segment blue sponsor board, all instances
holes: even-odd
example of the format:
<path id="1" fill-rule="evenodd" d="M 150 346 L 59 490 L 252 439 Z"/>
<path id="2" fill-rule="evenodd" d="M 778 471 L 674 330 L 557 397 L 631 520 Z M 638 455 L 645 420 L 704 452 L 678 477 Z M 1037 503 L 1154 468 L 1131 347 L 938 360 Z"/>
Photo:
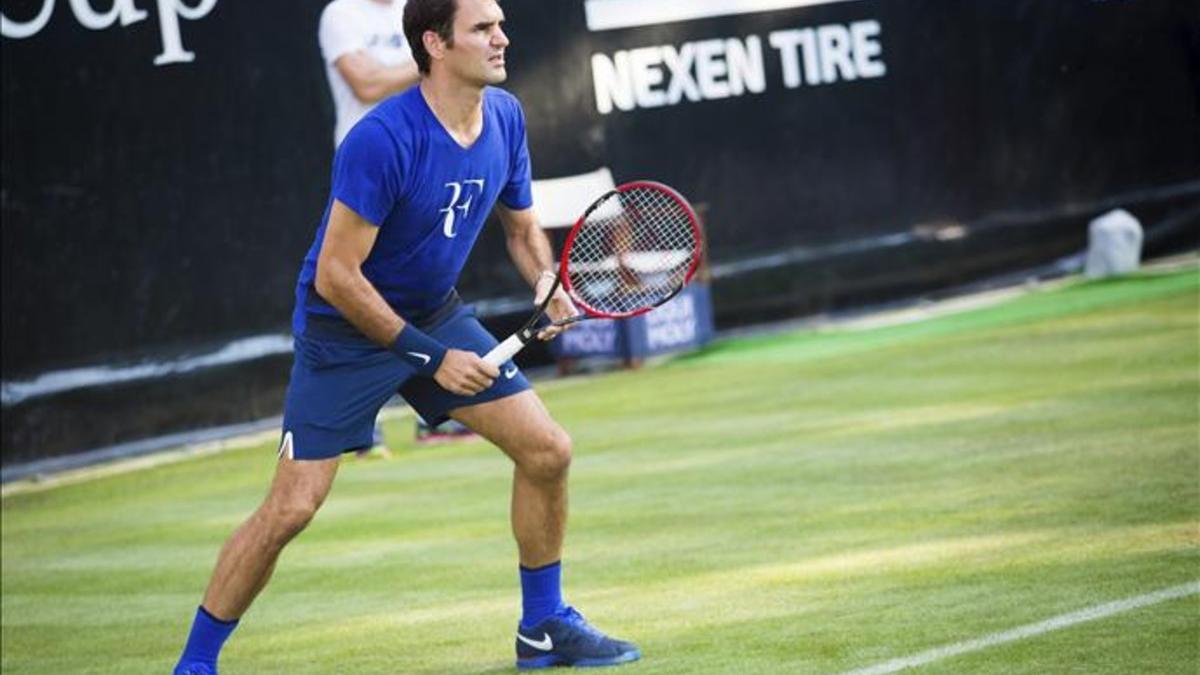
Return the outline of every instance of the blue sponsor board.
<path id="1" fill-rule="evenodd" d="M 590 357 L 638 359 L 656 355 L 693 349 L 703 345 L 712 339 L 714 332 L 711 298 L 709 284 L 697 282 L 690 285 L 668 303 L 644 315 L 625 320 L 591 320 L 581 322 L 551 343 L 551 352 L 557 358 L 585 358 Z"/>

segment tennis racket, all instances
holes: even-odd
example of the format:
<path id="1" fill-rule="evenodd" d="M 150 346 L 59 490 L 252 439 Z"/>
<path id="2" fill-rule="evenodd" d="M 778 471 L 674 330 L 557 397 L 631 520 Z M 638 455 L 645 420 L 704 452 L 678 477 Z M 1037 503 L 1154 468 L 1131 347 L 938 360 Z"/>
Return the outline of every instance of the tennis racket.
<path id="1" fill-rule="evenodd" d="M 583 320 L 600 318 L 617 319 L 641 315 L 665 303 L 679 293 L 693 277 L 701 260 L 702 236 L 694 210 L 683 196 L 668 186 L 652 181 L 635 181 L 618 186 L 593 202 L 567 234 L 554 287 L 524 326 L 485 355 L 484 360 L 498 367 L 519 352 L 539 331 L 538 324 L 559 287 L 564 289 L 581 313 L 576 316 L 554 322 L 554 326 L 564 326 Z"/>

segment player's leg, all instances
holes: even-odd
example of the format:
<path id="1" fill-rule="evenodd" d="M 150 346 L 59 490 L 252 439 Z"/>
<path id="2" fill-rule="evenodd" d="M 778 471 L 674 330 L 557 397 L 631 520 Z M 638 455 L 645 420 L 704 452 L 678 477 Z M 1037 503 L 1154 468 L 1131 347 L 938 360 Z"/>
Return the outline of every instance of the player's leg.
<path id="1" fill-rule="evenodd" d="M 450 417 L 492 441 L 512 458 L 515 464 L 512 509 L 512 522 L 519 549 L 521 565 L 540 568 L 561 558 L 562 539 L 566 516 L 566 478 L 571 456 L 570 437 L 551 417 L 517 367 L 509 361 L 491 387 L 475 396 L 458 396 L 438 387 L 432 379 L 416 377 L 406 381 L 399 393 L 434 427 Z M 432 336 L 449 346 L 485 353 L 496 345 L 496 340 L 476 319 L 470 306 L 459 306 L 452 314 L 430 331 Z"/>
<path id="2" fill-rule="evenodd" d="M 319 326 L 311 321 L 304 335 L 295 337 L 295 357 L 284 410 L 284 438 L 274 480 L 265 502 L 233 534 L 221 552 L 201 607 L 197 609 L 192 631 L 175 673 L 214 674 L 219 650 L 238 620 L 269 579 L 281 549 L 307 525 L 326 497 L 334 479 L 341 453 L 369 447 L 378 410 L 413 371 L 392 355 L 362 338 L 333 333 L 339 326 L 325 327 L 329 334 L 316 334 Z"/>
<path id="3" fill-rule="evenodd" d="M 276 560 L 285 545 L 305 528 L 325 500 L 337 471 L 339 457 L 317 460 L 298 460 L 281 456 L 270 491 L 263 503 L 233 534 L 223 548 L 205 595 L 203 607 L 220 620 L 235 620 L 241 616 L 268 581 Z"/>
<path id="4" fill-rule="evenodd" d="M 514 473 L 511 512 L 512 527 L 518 546 L 521 565 L 527 568 L 539 568 L 560 560 L 567 515 L 567 478 L 571 457 L 571 440 L 565 431 L 553 420 L 537 395 L 531 389 L 512 396 L 451 411 L 449 415 L 486 438 L 507 454 L 514 461 Z"/>
<path id="5" fill-rule="evenodd" d="M 424 419 L 436 424 L 448 415 L 498 445 L 514 462 L 511 522 L 519 548 L 522 597 L 522 616 L 517 635 L 518 668 L 540 668 L 558 664 L 585 665 L 606 665 L 639 659 L 638 648 L 627 642 L 611 639 L 588 625 L 576 611 L 563 603 L 561 589 L 561 556 L 567 513 L 567 478 L 572 454 L 570 437 L 552 418 L 517 367 L 511 362 L 505 364 L 492 386 L 473 397 L 458 396 L 439 388 L 430 378 L 410 378 L 399 391 Z M 430 332 L 444 344 L 485 354 L 498 342 L 475 318 L 469 308 L 463 307 Z"/>
<path id="6" fill-rule="evenodd" d="M 339 457 L 317 460 L 297 460 L 285 455 L 279 459 L 269 493 L 261 505 L 231 536 L 222 549 L 201 606 L 197 610 L 190 635 L 175 671 L 179 675 L 188 674 L 205 675 L 216 672 L 216 661 L 222 646 L 242 615 L 269 580 L 280 552 L 311 520 L 329 492 L 338 466 Z"/>
<path id="7" fill-rule="evenodd" d="M 631 643 L 610 638 L 589 625 L 579 613 L 563 602 L 561 590 L 561 555 L 567 515 L 567 481 L 572 451 L 570 437 L 552 418 L 538 396 L 530 389 L 510 396 L 452 410 L 450 415 L 495 444 L 514 461 L 514 474 L 511 510 L 512 526 L 519 547 L 523 613 L 517 632 L 517 666 L 522 669 L 542 668 L 558 665 L 598 666 L 619 664 L 640 659 L 640 651 Z"/>

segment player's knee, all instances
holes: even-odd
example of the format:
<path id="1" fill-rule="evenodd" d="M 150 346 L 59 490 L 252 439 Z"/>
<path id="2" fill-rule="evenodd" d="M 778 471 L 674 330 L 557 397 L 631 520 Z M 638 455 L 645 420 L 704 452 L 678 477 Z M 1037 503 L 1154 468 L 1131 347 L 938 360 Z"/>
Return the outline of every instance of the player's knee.
<path id="1" fill-rule="evenodd" d="M 267 512 L 272 538 L 276 540 L 281 544 L 286 543 L 302 531 L 311 521 L 319 508 L 321 501 L 310 496 L 295 496 L 284 499 L 273 500 Z"/>
<path id="2" fill-rule="evenodd" d="M 532 453 L 527 468 L 536 479 L 543 480 L 560 480 L 567 474 L 572 458 L 572 442 L 570 437 L 562 428 L 557 428 L 543 436 L 537 445 L 536 451 Z"/>

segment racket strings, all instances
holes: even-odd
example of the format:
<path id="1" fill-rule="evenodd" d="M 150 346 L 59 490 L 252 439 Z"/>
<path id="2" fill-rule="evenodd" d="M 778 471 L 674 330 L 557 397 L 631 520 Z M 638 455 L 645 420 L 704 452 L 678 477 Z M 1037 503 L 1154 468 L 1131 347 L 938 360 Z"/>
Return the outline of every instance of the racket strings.
<path id="1" fill-rule="evenodd" d="M 651 187 L 638 187 L 611 194 L 593 210 L 577 232 L 568 257 L 567 271 L 573 294 L 592 309 L 605 314 L 625 315 L 659 304 L 672 296 L 686 282 L 699 245 L 690 215 L 678 201 L 664 191 Z"/>

